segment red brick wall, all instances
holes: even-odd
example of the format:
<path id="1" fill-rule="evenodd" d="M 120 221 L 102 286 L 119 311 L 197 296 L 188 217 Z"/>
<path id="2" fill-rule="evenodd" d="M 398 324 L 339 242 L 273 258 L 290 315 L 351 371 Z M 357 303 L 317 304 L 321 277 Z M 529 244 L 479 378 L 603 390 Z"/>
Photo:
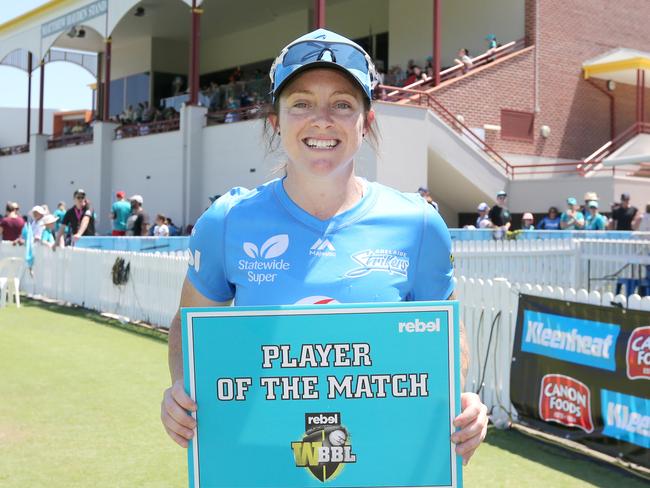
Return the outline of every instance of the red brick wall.
<path id="1" fill-rule="evenodd" d="M 553 158 L 582 159 L 610 139 L 610 120 L 609 97 L 583 79 L 581 68 L 583 62 L 618 47 L 650 51 L 650 31 L 647 27 L 647 21 L 650 17 L 650 0 L 571 0 L 544 0 L 539 3 L 539 111 L 535 120 L 535 139 L 532 143 L 505 141 L 497 134 L 488 134 L 487 142 L 503 153 L 525 154 Z M 534 110 L 534 50 L 505 62 L 500 63 L 434 92 L 435 96 L 453 113 L 463 115 L 468 126 L 481 127 L 485 124 L 500 124 L 500 108 L 527 111 Z M 635 115 L 635 87 L 619 84 L 614 92 L 616 109 L 616 129 L 619 133 L 633 123 Z M 526 17 L 527 39 L 535 43 L 534 27 L 535 0 L 526 0 Z M 546 140 L 539 136 L 540 125 L 549 125 L 552 134 Z M 650 120 L 650 90 L 646 90 L 646 120 Z"/>

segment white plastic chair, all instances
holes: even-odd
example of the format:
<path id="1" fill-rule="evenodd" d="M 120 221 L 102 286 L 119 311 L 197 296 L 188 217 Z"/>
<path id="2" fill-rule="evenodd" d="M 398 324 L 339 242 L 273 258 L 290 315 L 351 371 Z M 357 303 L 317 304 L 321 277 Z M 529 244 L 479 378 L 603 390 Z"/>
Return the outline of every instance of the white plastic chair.
<path id="1" fill-rule="evenodd" d="M 17 307 L 20 307 L 20 278 L 23 266 L 23 259 L 16 257 L 8 257 L 0 260 L 0 308 L 6 306 L 7 303 L 11 303 L 15 301 Z"/>

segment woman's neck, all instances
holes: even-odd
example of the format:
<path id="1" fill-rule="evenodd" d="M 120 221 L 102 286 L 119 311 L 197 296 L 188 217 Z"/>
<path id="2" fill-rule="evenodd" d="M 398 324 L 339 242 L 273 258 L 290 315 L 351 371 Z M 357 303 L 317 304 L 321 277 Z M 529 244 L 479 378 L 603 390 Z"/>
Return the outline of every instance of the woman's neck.
<path id="1" fill-rule="evenodd" d="M 327 220 L 352 208 L 360 201 L 364 193 L 364 184 L 362 180 L 356 177 L 352 171 L 342 177 L 304 178 L 297 172 L 289 170 L 283 184 L 287 194 L 299 207 L 320 220 Z"/>

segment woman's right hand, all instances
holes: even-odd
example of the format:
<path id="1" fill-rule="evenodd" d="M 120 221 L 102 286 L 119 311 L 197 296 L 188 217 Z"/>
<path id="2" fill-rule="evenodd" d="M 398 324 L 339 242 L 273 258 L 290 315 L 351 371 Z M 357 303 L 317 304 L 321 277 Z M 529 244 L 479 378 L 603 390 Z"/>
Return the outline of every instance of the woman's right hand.
<path id="1" fill-rule="evenodd" d="M 172 386 L 165 390 L 161 406 L 161 419 L 167 433 L 174 441 L 182 447 L 187 448 L 189 440 L 193 438 L 196 425 L 196 421 L 187 411 L 195 412 L 197 408 L 196 404 L 187 394 L 184 389 L 183 380 L 176 380 Z"/>

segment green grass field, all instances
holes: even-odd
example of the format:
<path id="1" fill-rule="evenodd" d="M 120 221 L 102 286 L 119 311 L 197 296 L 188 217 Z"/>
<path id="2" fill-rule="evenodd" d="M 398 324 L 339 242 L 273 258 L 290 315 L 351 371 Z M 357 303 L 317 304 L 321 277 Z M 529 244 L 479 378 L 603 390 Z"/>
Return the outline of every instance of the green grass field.
<path id="1" fill-rule="evenodd" d="M 162 392 L 169 382 L 166 361 L 166 342 L 160 338 L 149 337 L 110 325 L 117 325 L 91 312 L 45 305 L 26 300 L 23 308 L 0 308 L 0 488 L 71 487 L 185 487 L 187 483 L 185 452 L 168 439 L 159 421 L 159 408 Z M 490 429 L 488 438 L 465 471 L 465 487 L 640 487 L 649 485 L 620 471 L 534 440 L 516 432 Z"/>

